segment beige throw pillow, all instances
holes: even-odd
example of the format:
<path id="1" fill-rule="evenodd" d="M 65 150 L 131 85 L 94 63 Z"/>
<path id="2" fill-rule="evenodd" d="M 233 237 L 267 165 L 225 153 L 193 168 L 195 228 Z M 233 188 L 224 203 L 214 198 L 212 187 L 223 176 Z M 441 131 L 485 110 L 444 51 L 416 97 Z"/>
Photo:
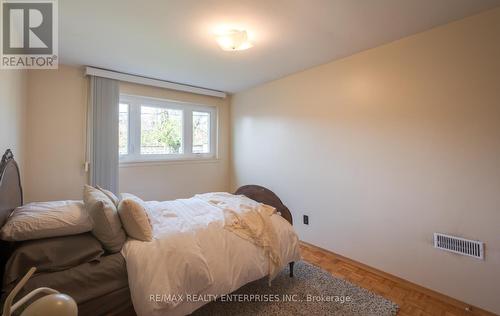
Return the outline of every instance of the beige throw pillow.
<path id="1" fill-rule="evenodd" d="M 118 197 L 112 192 L 101 187 L 97 185 L 97 189 L 104 193 L 114 204 L 117 208 L 118 207 L 119 201 Z"/>
<path id="2" fill-rule="evenodd" d="M 127 233 L 127 235 L 135 239 L 143 241 L 152 241 L 152 229 L 146 210 L 145 203 L 139 198 L 131 194 L 123 193 L 122 195 L 122 199 L 119 204 L 118 211 L 120 218 Z"/>
<path id="3" fill-rule="evenodd" d="M 120 251 L 125 241 L 126 237 L 115 205 L 110 198 L 100 190 L 87 185 L 84 186 L 84 200 L 85 206 L 89 214 L 93 221 L 93 228 L 92 233 L 103 245 L 105 249 L 112 253 L 115 253 Z"/>

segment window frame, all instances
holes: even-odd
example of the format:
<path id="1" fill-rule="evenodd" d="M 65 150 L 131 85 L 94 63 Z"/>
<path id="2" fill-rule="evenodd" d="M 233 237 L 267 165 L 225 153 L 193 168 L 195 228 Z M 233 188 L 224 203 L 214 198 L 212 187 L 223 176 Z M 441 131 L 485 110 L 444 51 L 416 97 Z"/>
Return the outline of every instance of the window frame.
<path id="1" fill-rule="evenodd" d="M 119 155 L 119 164 L 150 162 L 187 161 L 192 160 L 211 160 L 217 158 L 218 140 L 218 108 L 215 106 L 199 104 L 141 96 L 125 94 L 120 94 L 119 104 L 128 104 L 128 155 Z M 178 154 L 140 154 L 141 142 L 141 106 L 145 106 L 163 108 L 175 110 L 182 110 L 182 153 Z M 209 147 L 210 153 L 193 153 L 193 111 L 210 113 Z"/>

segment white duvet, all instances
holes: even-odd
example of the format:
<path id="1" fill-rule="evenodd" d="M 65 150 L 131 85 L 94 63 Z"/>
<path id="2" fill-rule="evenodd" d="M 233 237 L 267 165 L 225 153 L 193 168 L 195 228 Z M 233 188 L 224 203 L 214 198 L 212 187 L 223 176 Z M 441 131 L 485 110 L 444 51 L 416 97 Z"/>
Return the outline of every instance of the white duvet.
<path id="1" fill-rule="evenodd" d="M 216 193 L 219 202 L 227 198 L 227 203 L 213 203 L 208 195 L 201 195 L 188 199 L 159 202 L 146 202 L 148 207 L 147 211 L 153 228 L 153 242 L 147 242 L 128 240 L 121 251 L 126 260 L 129 283 L 133 305 L 138 316 L 155 315 L 186 315 L 219 296 L 231 293 L 245 284 L 269 275 L 269 258 L 264 249 L 224 228 L 224 213 L 230 207 L 232 211 L 239 213 L 251 206 L 254 202 L 242 196 L 236 196 L 225 193 Z M 277 213 L 269 217 L 278 240 L 280 260 L 283 264 L 300 259 L 298 238 L 291 225 Z"/>

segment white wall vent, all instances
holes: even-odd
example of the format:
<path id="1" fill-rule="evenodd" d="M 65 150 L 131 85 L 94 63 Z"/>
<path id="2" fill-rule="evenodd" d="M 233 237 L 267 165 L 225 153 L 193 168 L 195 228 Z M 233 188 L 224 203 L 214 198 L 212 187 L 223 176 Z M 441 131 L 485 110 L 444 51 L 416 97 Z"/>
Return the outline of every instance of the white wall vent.
<path id="1" fill-rule="evenodd" d="M 458 237 L 448 235 L 440 233 L 434 233 L 434 247 L 440 249 L 451 252 L 468 256 L 474 257 L 480 259 L 484 259 L 484 243 L 479 241 L 470 240 Z"/>

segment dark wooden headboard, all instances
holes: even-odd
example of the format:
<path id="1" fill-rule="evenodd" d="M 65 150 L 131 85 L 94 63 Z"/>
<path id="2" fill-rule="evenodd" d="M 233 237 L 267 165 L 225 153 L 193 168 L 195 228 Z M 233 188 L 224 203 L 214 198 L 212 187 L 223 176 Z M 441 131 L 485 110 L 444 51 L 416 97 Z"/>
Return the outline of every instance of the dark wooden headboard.
<path id="1" fill-rule="evenodd" d="M 15 208 L 23 204 L 23 197 L 20 176 L 18 165 L 14 159 L 12 152 L 8 149 L 3 156 L 0 165 L 0 228 L 4 225 L 7 219 Z M 3 275 L 6 263 L 11 253 L 12 243 L 3 241 L 0 240 L 1 253 L 0 258 L 0 283 L 3 279 Z"/>
<path id="2" fill-rule="evenodd" d="M 266 204 L 271 206 L 275 208 L 281 215 L 284 218 L 293 226 L 293 221 L 292 216 L 289 210 L 283 203 L 275 193 L 268 189 L 264 187 L 257 185 L 246 185 L 239 188 L 235 193 L 237 195 L 244 195 L 249 198 L 258 202 Z"/>
<path id="3" fill-rule="evenodd" d="M 19 168 L 10 149 L 8 149 L 3 156 L 0 165 L 0 227 L 2 227 L 13 210 L 17 207 L 23 205 L 23 199 Z"/>

